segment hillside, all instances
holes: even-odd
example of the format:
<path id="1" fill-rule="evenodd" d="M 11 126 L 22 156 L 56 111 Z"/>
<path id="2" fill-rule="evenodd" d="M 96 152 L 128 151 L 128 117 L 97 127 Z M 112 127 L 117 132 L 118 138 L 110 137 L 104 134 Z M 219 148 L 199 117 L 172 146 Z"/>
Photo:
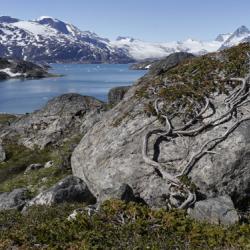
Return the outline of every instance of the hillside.
<path id="1" fill-rule="evenodd" d="M 143 77 L 132 86 L 111 90 L 110 97 L 114 102 L 108 104 L 101 102 L 94 98 L 75 94 L 66 94 L 52 99 L 41 110 L 19 117 L 7 116 L 1 117 L 0 178 L 0 233 L 3 248 L 14 247 L 28 248 L 38 246 L 46 249 L 55 248 L 70 249 L 89 248 L 112 249 L 119 244 L 122 249 L 167 249 L 247 249 L 249 245 L 249 208 L 250 204 L 249 195 L 250 170 L 249 165 L 249 149 L 250 107 L 249 87 L 250 43 L 244 43 L 237 46 L 205 55 L 194 57 L 189 54 L 177 53 L 158 63 Z"/>

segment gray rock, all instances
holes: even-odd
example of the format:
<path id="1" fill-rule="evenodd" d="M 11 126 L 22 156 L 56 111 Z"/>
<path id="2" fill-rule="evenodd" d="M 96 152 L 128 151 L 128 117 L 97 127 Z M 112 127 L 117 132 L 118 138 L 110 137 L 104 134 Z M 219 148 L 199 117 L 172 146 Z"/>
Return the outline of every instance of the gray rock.
<path id="1" fill-rule="evenodd" d="M 4 161 L 5 161 L 6 157 L 6 154 L 4 149 L 1 143 L 1 140 L 0 143 L 0 163 Z"/>
<path id="2" fill-rule="evenodd" d="M 85 135 L 72 154 L 71 163 L 74 175 L 83 179 L 96 197 L 104 190 L 111 188 L 117 190 L 122 183 L 127 183 L 150 207 L 167 207 L 166 200 L 169 195 L 169 188 L 167 182 L 157 173 L 153 167 L 145 163 L 142 157 L 142 139 L 148 130 L 163 128 L 156 117 L 149 117 L 145 114 L 144 110 L 147 99 L 136 99 L 136 91 L 153 79 L 144 77 L 128 91 L 123 100 L 111 110 L 106 113 L 99 122 L 94 125 Z M 208 198 L 218 196 L 229 195 L 237 208 L 243 209 L 249 200 L 250 166 L 250 121 L 248 120 L 239 125 L 228 137 L 213 148 L 211 154 L 206 154 L 197 160 L 189 176 L 202 195 Z M 249 115 L 246 110 L 250 108 L 247 103 L 244 109 L 239 108 L 238 116 L 218 126 L 214 129 L 208 129 L 192 137 L 182 137 L 173 138 L 171 142 L 164 140 L 155 141 L 156 137 L 152 137 L 149 149 L 149 155 L 161 162 L 171 161 L 174 167 L 166 166 L 167 170 L 173 174 L 179 174 L 192 156 L 210 139 L 222 136 L 228 128 L 232 127 L 236 121 Z M 216 118 L 221 114 L 225 113 L 227 109 L 224 103 L 225 95 L 216 93 L 213 97 L 213 102 L 217 112 L 211 117 L 211 110 L 206 112 L 202 122 L 206 123 Z M 172 124 L 175 128 L 183 125 L 178 117 L 172 119 Z"/>
<path id="3" fill-rule="evenodd" d="M 62 142 L 64 138 L 71 138 L 71 136 L 75 136 L 81 134 L 81 129 L 82 123 L 87 119 L 89 112 L 94 116 L 98 116 L 104 104 L 100 101 L 92 97 L 84 96 L 77 94 L 65 94 L 51 100 L 40 110 L 30 114 L 21 117 L 12 123 L 7 129 L 7 136 L 16 138 L 17 136 L 19 139 L 19 143 L 27 147 L 32 149 L 36 147 L 43 148 L 49 144 L 55 145 L 57 143 Z M 85 130 L 88 130 L 87 126 L 91 126 L 94 124 L 85 124 Z M 96 119 L 92 119 L 93 123 Z"/>
<path id="4" fill-rule="evenodd" d="M 33 205 L 49 205 L 61 203 L 66 202 L 85 202 L 91 204 L 95 203 L 96 201 L 95 197 L 92 195 L 87 186 L 82 180 L 76 177 L 70 176 L 68 176 L 59 182 L 49 189 L 42 192 L 35 197 L 30 201 L 27 204 L 25 209 Z"/>
<path id="5" fill-rule="evenodd" d="M 38 170 L 44 167 L 45 166 L 39 163 L 35 163 L 37 164 L 32 164 L 27 167 L 24 173 L 25 174 L 27 174 L 32 171 Z"/>
<path id="6" fill-rule="evenodd" d="M 179 52 L 171 54 L 165 58 L 158 61 L 152 64 L 149 69 L 149 73 L 152 75 L 159 75 L 165 72 L 181 63 L 182 61 L 195 57 L 193 54 L 185 52 Z"/>
<path id="7" fill-rule="evenodd" d="M 145 164 L 142 158 L 141 151 L 142 137 L 147 129 L 150 129 L 155 118 L 149 118 L 144 115 L 144 105 L 133 96 L 138 86 L 136 85 L 129 90 L 122 101 L 116 105 L 113 109 L 105 113 L 100 121 L 90 128 L 74 151 L 71 160 L 71 164 L 74 175 L 83 179 L 93 194 L 97 197 L 105 190 L 114 189 L 114 198 L 116 197 L 115 190 L 119 190 L 120 186 L 124 183 L 128 184 L 133 190 L 137 194 L 148 204 L 153 207 L 166 207 L 166 197 L 169 189 L 168 185 L 157 173 L 154 168 Z"/>
<path id="8" fill-rule="evenodd" d="M 219 196 L 221 197 L 213 198 L 209 198 L 209 199 L 197 202 L 193 208 L 188 209 L 188 214 L 193 218 L 200 221 L 206 221 L 214 224 L 218 224 L 229 225 L 237 223 L 239 221 L 239 217 L 232 201 L 230 197 L 228 196 Z"/>
<path id="9" fill-rule="evenodd" d="M 111 89 L 108 94 L 108 100 L 109 104 L 110 104 L 114 105 L 118 103 L 122 100 L 124 96 L 127 92 L 129 90 L 130 86 L 123 86 L 119 87 L 116 87 Z"/>
<path id="10" fill-rule="evenodd" d="M 11 192 L 0 193 L 0 210 L 15 209 L 21 210 L 24 206 L 28 200 L 29 198 L 28 194 L 28 190 L 24 188 L 19 188 L 21 189 L 16 189 Z"/>

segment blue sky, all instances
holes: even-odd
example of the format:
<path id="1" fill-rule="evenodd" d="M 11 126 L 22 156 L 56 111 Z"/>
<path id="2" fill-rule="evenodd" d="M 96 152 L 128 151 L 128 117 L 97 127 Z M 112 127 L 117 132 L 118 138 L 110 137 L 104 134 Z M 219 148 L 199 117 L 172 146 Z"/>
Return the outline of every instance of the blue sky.
<path id="1" fill-rule="evenodd" d="M 90 30 L 95 32 L 100 35 L 114 40 L 118 36 L 130 36 L 148 41 L 154 41 L 159 42 L 175 40 L 182 40 L 189 37 L 204 40 L 208 40 L 212 39 L 219 33 L 230 32 L 242 24 L 250 26 L 250 0 L 151 0 L 0 0 L 0 15 L 8 15 L 24 19 L 32 19 L 44 15 L 53 16 L 66 21 L 71 22 L 83 30 Z"/>

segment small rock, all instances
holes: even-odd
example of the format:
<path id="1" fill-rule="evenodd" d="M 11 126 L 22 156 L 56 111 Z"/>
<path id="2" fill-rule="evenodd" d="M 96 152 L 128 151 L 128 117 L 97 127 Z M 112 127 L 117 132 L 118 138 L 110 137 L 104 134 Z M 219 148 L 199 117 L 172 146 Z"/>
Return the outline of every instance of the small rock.
<path id="1" fill-rule="evenodd" d="M 66 202 L 85 202 L 90 204 L 94 204 L 96 201 L 95 197 L 93 196 L 86 185 L 80 178 L 72 176 L 68 176 L 59 182 L 49 189 L 44 191 L 39 194 L 29 202 L 24 210 L 28 207 L 34 205 L 49 205 L 61 203 Z"/>
<path id="2" fill-rule="evenodd" d="M 21 189 L 16 189 L 11 192 L 8 192 L 0 193 L 0 210 L 15 209 L 21 210 L 24 206 L 28 200 L 28 190 L 25 188 L 19 188 Z"/>
<path id="3" fill-rule="evenodd" d="M 5 161 L 6 157 L 5 151 L 1 143 L 0 144 L 0 163 L 4 161 Z"/>
<path id="4" fill-rule="evenodd" d="M 44 168 L 49 168 L 53 166 L 53 161 L 49 161 L 45 163 Z"/>
<path id="5" fill-rule="evenodd" d="M 38 163 L 36 164 L 32 164 L 27 167 L 24 173 L 25 174 L 26 174 L 32 171 L 38 170 L 44 167 L 42 164 Z"/>
<path id="6" fill-rule="evenodd" d="M 239 221 L 239 217 L 232 201 L 230 197 L 228 196 L 221 196 L 214 198 L 210 198 L 206 200 L 200 201 L 195 204 L 194 208 L 188 209 L 188 212 L 191 217 L 197 220 L 202 221 L 206 221 L 210 223 L 216 224 L 231 225 L 236 223 Z"/>

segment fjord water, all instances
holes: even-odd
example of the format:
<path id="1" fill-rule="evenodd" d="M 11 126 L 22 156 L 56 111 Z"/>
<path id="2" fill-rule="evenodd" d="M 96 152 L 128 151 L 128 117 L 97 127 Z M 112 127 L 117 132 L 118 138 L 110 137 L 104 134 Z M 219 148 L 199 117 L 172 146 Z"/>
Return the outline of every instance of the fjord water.
<path id="1" fill-rule="evenodd" d="M 9 113 L 21 114 L 33 111 L 40 108 L 51 98 L 66 93 L 80 93 L 78 94 L 93 96 L 101 100 L 106 101 L 108 92 L 111 88 L 119 86 L 130 85 L 136 80 L 145 74 L 145 71 L 129 70 L 129 65 L 125 64 L 51 64 L 52 69 L 51 72 L 57 74 L 62 74 L 62 77 L 47 78 L 35 80 L 23 80 L 15 79 L 0 82 L 0 113 L 4 112 Z"/>

